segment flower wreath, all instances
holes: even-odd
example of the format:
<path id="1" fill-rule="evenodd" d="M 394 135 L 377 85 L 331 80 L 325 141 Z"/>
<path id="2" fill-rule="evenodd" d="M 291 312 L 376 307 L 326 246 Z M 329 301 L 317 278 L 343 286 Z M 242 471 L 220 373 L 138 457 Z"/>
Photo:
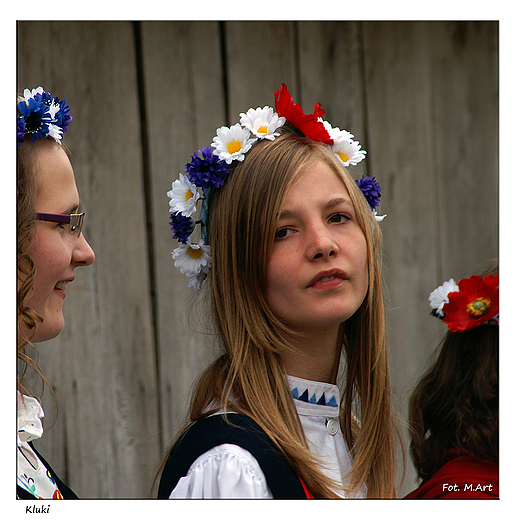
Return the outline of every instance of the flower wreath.
<path id="1" fill-rule="evenodd" d="M 49 92 L 47 92 L 40 86 L 34 89 L 24 89 L 23 98 L 17 105 L 20 116 L 17 117 L 17 142 L 19 147 L 24 141 L 25 137 L 30 136 L 33 142 L 40 138 L 45 138 L 50 135 L 56 142 L 61 143 L 63 133 L 67 131 L 68 126 L 72 120 L 72 116 L 69 115 L 70 107 L 66 105 L 66 99 L 60 100 L 56 97 L 52 98 Z"/>
<path id="2" fill-rule="evenodd" d="M 304 114 L 300 105 L 295 104 L 284 83 L 275 93 L 275 111 L 270 107 L 250 109 L 245 113 L 240 113 L 240 122 L 228 128 L 224 126 L 217 129 L 217 134 L 210 145 L 199 150 L 192 156 L 183 173 L 172 184 L 172 189 L 168 192 L 170 211 L 170 223 L 174 237 L 182 244 L 171 253 L 178 269 L 189 278 L 188 285 L 199 291 L 211 265 L 211 252 L 206 235 L 209 199 L 212 188 L 222 188 L 226 176 L 231 172 L 235 164 L 244 160 L 246 154 L 256 141 L 264 139 L 273 140 L 280 135 L 279 129 L 287 123 L 296 130 L 312 140 L 325 143 L 335 154 L 345 167 L 357 164 L 365 158 L 366 151 L 361 149 L 359 142 L 353 140 L 353 135 L 345 130 L 334 128 L 321 118 L 325 113 L 317 102 L 313 114 Z M 382 221 L 386 215 L 378 216 L 375 209 L 379 203 L 381 188 L 374 178 L 363 176 L 359 181 L 355 181 L 367 200 L 377 221 Z M 195 244 L 190 238 L 197 224 L 201 225 L 201 239 Z M 193 216 L 201 202 L 200 220 L 194 220 Z"/>
<path id="3" fill-rule="evenodd" d="M 443 320 L 451 332 L 460 332 L 474 328 L 484 324 L 499 325 L 499 275 L 489 275 L 483 278 L 477 274 L 466 279 L 462 279 L 457 285 L 454 279 L 450 279 L 431 293 L 429 299 L 431 310 L 431 314 Z"/>

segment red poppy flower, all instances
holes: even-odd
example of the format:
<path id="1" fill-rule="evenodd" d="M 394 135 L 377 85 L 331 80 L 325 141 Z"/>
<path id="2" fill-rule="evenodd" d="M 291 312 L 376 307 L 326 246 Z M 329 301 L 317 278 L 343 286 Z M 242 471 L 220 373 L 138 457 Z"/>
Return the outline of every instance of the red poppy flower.
<path id="1" fill-rule="evenodd" d="M 499 314 L 499 275 L 494 276 L 488 275 L 482 279 L 478 274 L 467 279 L 463 279 L 458 283 L 459 291 L 451 292 L 448 295 L 449 302 L 445 304 L 443 308 L 444 316 L 443 321 L 448 325 L 450 332 L 464 331 L 474 328 L 486 322 L 495 317 Z"/>
<path id="2" fill-rule="evenodd" d="M 325 112 L 319 103 L 315 105 L 313 114 L 304 114 L 300 104 L 295 104 L 292 97 L 288 91 L 286 85 L 282 84 L 281 88 L 275 92 L 275 105 L 276 111 L 280 117 L 285 117 L 288 122 L 297 129 L 301 131 L 305 136 L 315 141 L 320 141 L 330 145 L 334 144 L 334 140 L 330 136 L 323 123 L 317 120 L 326 113 Z"/>

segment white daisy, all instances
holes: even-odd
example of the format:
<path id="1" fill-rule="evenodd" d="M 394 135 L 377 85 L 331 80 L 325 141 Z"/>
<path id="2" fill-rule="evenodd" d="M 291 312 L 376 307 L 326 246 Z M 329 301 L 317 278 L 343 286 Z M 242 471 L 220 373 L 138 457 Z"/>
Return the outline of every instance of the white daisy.
<path id="1" fill-rule="evenodd" d="M 241 118 L 240 123 L 243 127 L 248 129 L 258 138 L 265 138 L 269 140 L 274 140 L 280 133 L 275 131 L 280 128 L 286 121 L 286 117 L 279 117 L 277 113 L 275 113 L 271 107 L 265 106 L 266 107 L 254 109 L 252 108 L 245 113 L 240 113 Z"/>
<path id="2" fill-rule="evenodd" d="M 343 163 L 346 168 L 350 165 L 356 165 L 365 158 L 366 151 L 361 149 L 361 147 L 358 141 L 353 141 L 341 140 L 334 143 L 330 148 Z"/>
<path id="3" fill-rule="evenodd" d="M 225 160 L 228 165 L 234 160 L 243 161 L 246 153 L 257 139 L 250 139 L 250 129 L 244 128 L 238 123 L 229 128 L 227 127 L 222 127 L 217 130 L 217 136 L 213 138 L 211 145 L 214 149 L 213 154 L 219 156 L 221 160 Z"/>
<path id="4" fill-rule="evenodd" d="M 169 204 L 171 213 L 179 212 L 188 217 L 189 217 L 195 212 L 197 200 L 199 199 L 200 195 L 195 185 L 189 181 L 188 177 L 180 173 L 180 177 L 172 183 L 172 190 L 166 193 L 170 198 Z"/>
<path id="5" fill-rule="evenodd" d="M 443 308 L 445 304 L 449 302 L 448 297 L 449 293 L 459 291 L 459 287 L 458 287 L 453 278 L 443 283 L 443 284 L 439 287 L 434 290 L 429 296 L 429 303 L 436 316 L 440 317 L 440 318 L 444 317 Z"/>
<path id="6" fill-rule="evenodd" d="M 203 240 L 201 238 L 198 244 L 191 243 L 189 238 L 186 243 L 181 245 L 172 252 L 172 255 L 175 260 L 174 265 L 179 268 L 181 273 L 185 274 L 190 278 L 195 277 L 201 273 L 202 271 L 207 272 L 211 265 L 211 248 L 209 245 L 205 245 Z"/>
<path id="7" fill-rule="evenodd" d="M 332 127 L 331 124 L 319 118 L 320 121 L 324 124 L 325 128 L 330 136 L 334 140 L 334 144 L 340 141 L 351 141 L 355 136 L 349 132 L 345 130 L 341 130 L 340 128 L 336 127 Z"/>

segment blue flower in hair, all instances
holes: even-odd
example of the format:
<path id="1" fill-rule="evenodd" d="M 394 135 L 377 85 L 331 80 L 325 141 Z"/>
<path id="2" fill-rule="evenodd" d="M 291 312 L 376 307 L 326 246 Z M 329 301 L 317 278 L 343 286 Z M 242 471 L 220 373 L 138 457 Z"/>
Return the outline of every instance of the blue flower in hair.
<path id="1" fill-rule="evenodd" d="M 195 185 L 204 189 L 210 187 L 221 188 L 224 183 L 224 179 L 229 173 L 231 169 L 225 161 L 220 161 L 218 156 L 213 155 L 213 148 L 207 146 L 196 152 L 191 157 L 192 161 L 185 166 L 185 171 L 188 175 L 189 180 Z"/>
<path id="2" fill-rule="evenodd" d="M 372 210 L 374 210 L 379 204 L 379 200 L 381 196 L 381 189 L 379 183 L 375 181 L 375 177 L 366 177 L 363 175 L 361 180 L 357 180 L 355 181 L 357 185 L 360 189 L 366 198 Z"/>
<path id="3" fill-rule="evenodd" d="M 35 97 L 28 100 L 27 102 L 23 101 L 18 104 L 18 109 L 25 121 L 25 134 L 30 134 L 33 142 L 40 137 L 44 138 L 48 135 L 51 121 L 51 117 L 49 113 L 48 108 L 40 94 L 37 94 L 37 98 Z"/>
<path id="4" fill-rule="evenodd" d="M 17 140 L 18 144 L 19 144 L 23 143 L 26 130 L 25 121 L 23 117 L 18 117 L 17 120 Z"/>
<path id="5" fill-rule="evenodd" d="M 174 233 L 173 238 L 177 240 L 182 243 L 186 243 L 193 231 L 195 226 L 195 221 L 190 217 L 185 216 L 179 212 L 171 213 L 170 220 L 171 220 L 170 224 Z"/>
<path id="6" fill-rule="evenodd" d="M 55 116 L 57 126 L 60 126 L 65 133 L 69 125 L 73 118 L 70 114 L 70 106 L 66 105 L 66 98 L 60 101 L 58 97 L 54 97 L 54 103 L 58 105 L 59 109 Z"/>

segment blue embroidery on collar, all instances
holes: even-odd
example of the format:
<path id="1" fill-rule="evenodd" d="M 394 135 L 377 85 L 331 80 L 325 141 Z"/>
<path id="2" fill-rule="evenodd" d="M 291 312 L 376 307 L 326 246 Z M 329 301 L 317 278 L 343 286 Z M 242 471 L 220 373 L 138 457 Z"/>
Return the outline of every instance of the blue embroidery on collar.
<path id="1" fill-rule="evenodd" d="M 291 390 L 293 398 L 300 401 L 320 405 L 325 406 L 338 407 L 338 404 L 334 395 L 332 395 L 328 402 L 324 391 L 322 395 L 317 399 L 315 392 L 310 398 L 309 396 L 308 389 L 305 389 L 301 395 L 299 393 L 299 389 L 296 387 Z"/>

